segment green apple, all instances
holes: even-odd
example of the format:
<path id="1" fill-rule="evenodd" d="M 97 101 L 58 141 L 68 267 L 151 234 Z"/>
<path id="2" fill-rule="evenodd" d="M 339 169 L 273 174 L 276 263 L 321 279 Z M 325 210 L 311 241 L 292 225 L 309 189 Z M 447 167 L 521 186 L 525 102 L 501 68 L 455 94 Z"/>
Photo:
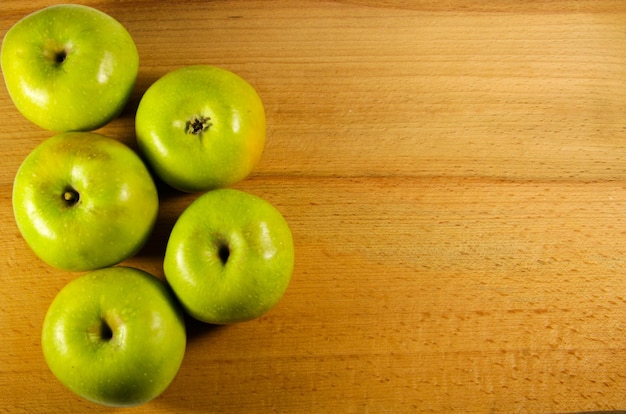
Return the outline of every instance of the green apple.
<path id="1" fill-rule="evenodd" d="M 28 155 L 19 168 L 14 181 L 13 194 L 13 210 L 18 227 L 25 240 L 37 256 L 52 266 L 67 270 L 81 271 L 110 266 L 128 258 L 137 253 L 147 240 L 156 221 L 159 202 L 156 187 L 145 165 L 135 152 L 117 140 L 89 132 L 69 132 L 56 135 L 42 142 Z"/>
<path id="2" fill-rule="evenodd" d="M 162 281 L 144 271 L 127 267 L 114 267 L 92 271 L 73 280 L 60 291 L 51 304 L 44 319 L 41 342 L 45 360 L 53 374 L 71 391 L 88 400 L 110 406 L 133 406 L 145 403 L 159 396 L 170 384 L 179 370 L 184 356 L 186 345 L 186 330 L 182 311 L 172 293 Z"/>
<path id="3" fill-rule="evenodd" d="M 6 33 L 2 44 L 1 65 L 9 95 L 22 115 L 40 127 L 57 132 L 94 130 L 107 123 L 121 112 L 130 96 L 138 74 L 139 60 L 137 48 L 128 31 L 114 18 L 100 11 L 87 6 L 63 4 L 48 7 L 35 12 L 21 19 Z"/>
<path id="4" fill-rule="evenodd" d="M 149 87 L 141 99 L 136 115 L 136 136 L 140 148 L 159 177 L 169 185 L 182 191 L 195 192 L 229 186 L 247 177 L 260 159 L 264 147 L 266 134 L 266 119 L 262 101 L 253 87 L 238 75 L 220 68 L 204 65 L 197 65 L 180 68 L 166 74 Z"/>
<path id="5" fill-rule="evenodd" d="M 164 270 L 166 278 L 185 310 L 193 317 L 201 321 L 214 324 L 227 324 L 246 321 L 259 317 L 272 308 L 283 296 L 291 278 L 294 264 L 294 249 L 292 235 L 286 220 L 274 206 L 265 200 L 251 194 L 233 189 L 217 189 L 201 195 L 186 208 L 175 223 L 169 238 L 164 259 Z"/>

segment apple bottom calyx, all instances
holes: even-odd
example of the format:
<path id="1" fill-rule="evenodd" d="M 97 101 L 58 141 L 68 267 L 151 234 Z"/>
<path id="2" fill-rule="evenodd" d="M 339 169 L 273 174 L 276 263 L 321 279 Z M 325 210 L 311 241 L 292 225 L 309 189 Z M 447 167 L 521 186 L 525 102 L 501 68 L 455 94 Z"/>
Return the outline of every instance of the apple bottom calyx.
<path id="1" fill-rule="evenodd" d="M 186 133 L 192 135 L 200 135 L 205 132 L 213 125 L 210 117 L 206 117 L 202 115 L 196 115 L 191 118 L 186 124 Z"/>

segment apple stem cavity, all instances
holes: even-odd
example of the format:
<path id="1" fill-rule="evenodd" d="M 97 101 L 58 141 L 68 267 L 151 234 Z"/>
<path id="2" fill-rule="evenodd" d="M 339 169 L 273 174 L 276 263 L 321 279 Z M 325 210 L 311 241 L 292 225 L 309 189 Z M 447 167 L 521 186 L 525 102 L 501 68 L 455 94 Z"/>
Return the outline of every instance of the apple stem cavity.
<path id="1" fill-rule="evenodd" d="M 186 133 L 192 135 L 200 135 L 208 130 L 212 125 L 210 117 L 206 117 L 201 115 L 196 115 L 191 118 L 186 124 Z"/>
<path id="2" fill-rule="evenodd" d="M 62 51 L 57 51 L 54 57 L 55 62 L 58 64 L 62 64 L 65 60 L 67 56 L 67 51 L 65 50 L 60 50 Z"/>
<path id="3" fill-rule="evenodd" d="M 67 188 L 63 193 L 62 197 L 65 202 L 68 206 L 72 206 L 78 203 L 80 199 L 80 195 L 79 194 L 76 190 L 72 188 Z"/>
<path id="4" fill-rule="evenodd" d="M 44 47 L 43 52 L 44 56 L 55 65 L 60 66 L 65 62 L 68 56 L 71 48 L 67 45 L 61 45 L 56 42 L 50 39 Z"/>
<path id="5" fill-rule="evenodd" d="M 111 328 L 105 320 L 103 320 L 100 329 L 100 338 L 105 341 L 110 341 L 113 337 L 113 332 Z"/>
<path id="6" fill-rule="evenodd" d="M 91 341 L 95 343 L 109 342 L 113 339 L 114 335 L 113 329 L 111 327 L 103 316 L 99 321 L 99 322 L 90 328 L 87 333 Z"/>
<path id="7" fill-rule="evenodd" d="M 225 243 L 221 243 L 218 247 L 218 256 L 223 266 L 225 266 L 226 265 L 230 255 L 230 250 L 229 246 Z"/>

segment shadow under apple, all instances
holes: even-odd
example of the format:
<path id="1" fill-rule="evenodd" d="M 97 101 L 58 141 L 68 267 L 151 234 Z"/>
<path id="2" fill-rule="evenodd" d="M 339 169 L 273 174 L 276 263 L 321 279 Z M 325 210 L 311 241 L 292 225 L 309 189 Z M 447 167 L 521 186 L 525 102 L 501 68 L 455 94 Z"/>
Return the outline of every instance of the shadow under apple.
<path id="1" fill-rule="evenodd" d="M 228 328 L 228 325 L 218 325 L 206 323 L 198 320 L 185 313 L 185 321 L 187 333 L 187 339 L 188 345 L 199 340 L 204 339 L 208 337 L 213 336 L 224 330 Z"/>
<path id="2" fill-rule="evenodd" d="M 162 264 L 170 234 L 176 222 L 187 206 L 197 198 L 200 194 L 185 193 L 170 187 L 161 180 L 151 171 L 159 197 L 159 210 L 154 227 L 150 236 L 144 245 L 135 256 L 139 259 L 144 259 L 157 260 Z"/>

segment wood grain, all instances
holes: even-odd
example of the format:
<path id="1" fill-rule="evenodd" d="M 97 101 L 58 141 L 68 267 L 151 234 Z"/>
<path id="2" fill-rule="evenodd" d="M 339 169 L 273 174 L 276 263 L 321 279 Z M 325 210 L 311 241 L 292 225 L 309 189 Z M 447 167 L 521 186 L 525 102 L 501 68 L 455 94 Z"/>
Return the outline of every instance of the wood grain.
<path id="1" fill-rule="evenodd" d="M 236 186 L 273 202 L 290 222 L 296 245 L 296 269 L 287 294 L 275 309 L 253 322 L 217 328 L 189 321 L 189 347 L 178 377 L 160 398 L 131 412 L 315 413 L 446 412 L 574 412 L 626 409 L 626 279 L 623 272 L 626 244 L 626 4 L 622 1 L 344 1 L 84 1 L 120 19 L 135 39 L 141 56 L 140 75 L 133 96 L 123 115 L 99 131 L 134 146 L 133 115 L 144 89 L 169 70 L 189 64 L 210 63 L 239 73 L 256 87 L 267 108 L 269 143 L 253 175 Z M 0 169 L 0 275 L 3 285 L 0 302 L 0 413 L 110 412 L 68 393 L 46 368 L 39 343 L 42 320 L 53 296 L 77 274 L 52 270 L 32 255 L 14 224 L 10 197 L 14 175 L 23 158 L 49 134 L 19 116 L 3 85 L 0 89 L 0 137 L 3 153 Z M 181 211 L 195 198 L 161 186 L 161 212 L 153 237 L 139 255 L 125 263 L 162 277 L 162 256 L 170 229 Z M 42 0 L 4 0 L 0 12 L 0 36 L 22 16 L 50 3 Z"/>

